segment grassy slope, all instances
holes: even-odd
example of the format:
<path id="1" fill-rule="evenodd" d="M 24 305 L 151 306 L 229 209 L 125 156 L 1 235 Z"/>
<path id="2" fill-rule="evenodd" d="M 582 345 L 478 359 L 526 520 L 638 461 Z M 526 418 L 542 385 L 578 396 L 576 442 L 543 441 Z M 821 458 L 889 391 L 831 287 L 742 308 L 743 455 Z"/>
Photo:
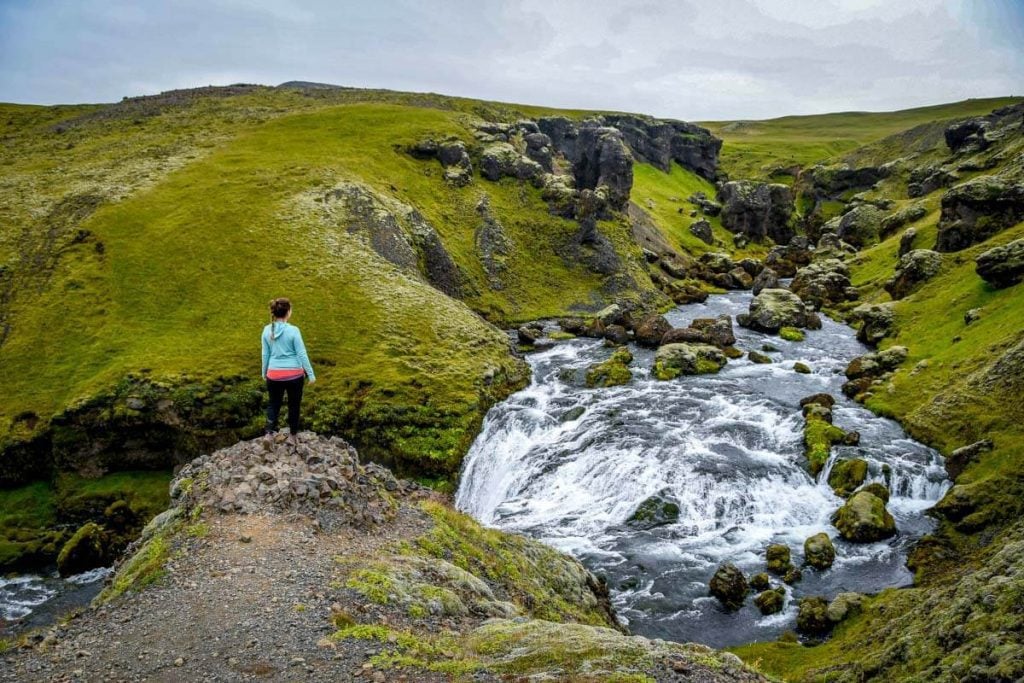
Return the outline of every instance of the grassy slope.
<path id="1" fill-rule="evenodd" d="M 5 313 L 12 327 L 0 356 L 25 370 L 0 378 L 0 389 L 13 399 L 0 406 L 0 444 L 33 437 L 67 407 L 125 400 L 105 393 L 131 375 L 165 386 L 185 382 L 257 385 L 256 333 L 265 321 L 264 301 L 284 293 L 292 298 L 320 379 L 308 401 L 314 428 L 341 430 L 370 452 L 396 451 L 407 463 L 422 458 L 429 473 L 453 473 L 489 402 L 523 381 L 523 366 L 509 356 L 505 338 L 474 313 L 507 323 L 602 306 L 607 299 L 600 276 L 555 254 L 579 226 L 551 215 L 535 188 L 509 180 L 493 184 L 478 177 L 465 189 L 445 185 L 437 162 L 415 160 L 401 148 L 428 135 L 453 135 L 475 145 L 468 123 L 477 116 L 506 120 L 555 113 L 581 118 L 585 113 L 384 91 L 329 91 L 312 95 L 262 88 L 231 97 L 197 97 L 185 102 L 144 101 L 123 111 L 98 107 L 29 107 L 6 104 L 0 178 L 0 260 L 15 296 Z M 396 268 L 325 218 L 315 199 L 341 181 L 353 181 L 418 210 L 438 231 L 446 248 L 469 281 L 464 306 Z M 511 245 L 503 290 L 491 290 L 475 249 L 478 201 L 486 196 Z M 640 255 L 623 220 L 600 225 L 640 287 L 649 287 Z M 131 411 L 115 404 L 109 415 L 131 417 Z M 199 389 L 198 398 L 214 401 L 209 390 Z"/>
<path id="2" fill-rule="evenodd" d="M 988 98 L 966 100 L 961 102 L 884 113 L 850 112 L 803 116 L 790 116 L 761 121 L 729 121 L 700 123 L 725 141 L 721 158 L 723 170 L 734 178 L 768 178 L 775 168 L 796 166 L 804 167 L 832 159 L 854 149 L 915 126 L 932 122 L 986 114 L 995 108 L 1017 102 L 1021 98 Z"/>

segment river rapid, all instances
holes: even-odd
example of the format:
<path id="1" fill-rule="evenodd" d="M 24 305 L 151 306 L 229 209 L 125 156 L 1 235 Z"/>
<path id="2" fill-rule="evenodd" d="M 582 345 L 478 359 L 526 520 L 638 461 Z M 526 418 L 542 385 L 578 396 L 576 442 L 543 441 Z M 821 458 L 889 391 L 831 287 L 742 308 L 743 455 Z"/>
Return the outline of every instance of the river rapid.
<path id="1" fill-rule="evenodd" d="M 466 459 L 455 504 L 485 524 L 532 537 L 575 555 L 592 571 L 607 578 L 618 613 L 634 633 L 671 640 L 698 642 L 717 647 L 773 638 L 794 627 L 797 598 L 813 595 L 832 597 L 847 590 L 868 593 L 912 582 L 904 561 L 910 544 L 933 527 L 924 514 L 949 488 L 940 454 L 908 437 L 897 422 L 878 417 L 841 394 L 847 362 L 868 351 L 847 327 L 823 317 L 823 329 L 808 332 L 804 342 L 791 342 L 735 326 L 738 349 L 760 351 L 765 343 L 777 348 L 771 365 L 755 364 L 745 358 L 732 360 L 717 374 L 658 381 L 650 374 L 654 352 L 631 344 L 633 381 L 619 387 L 587 389 L 582 381 L 586 368 L 612 354 L 601 340 L 573 339 L 529 356 L 534 378 L 529 386 L 491 409 Z M 763 617 L 749 598 L 740 611 L 727 614 L 708 592 L 708 582 L 720 562 L 733 562 L 748 575 L 765 570 L 765 548 L 772 543 L 787 543 L 797 566 L 802 563 L 804 539 L 823 530 L 833 538 L 838 556 L 833 567 L 821 573 L 805 566 L 802 581 L 788 588 L 783 612 Z M 888 508 L 897 522 L 898 536 L 884 542 L 857 545 L 841 540 L 829 517 L 843 502 L 825 483 L 836 458 L 861 457 L 869 462 L 869 481 L 888 483 L 892 493 Z M 834 424 L 862 434 L 859 446 L 836 446 L 818 483 L 805 471 L 799 399 L 821 391 L 835 396 Z M 687 326 L 692 319 L 747 312 L 751 292 L 732 292 L 672 310 L 666 317 L 675 327 Z M 645 499 L 662 492 L 680 503 L 679 521 L 647 530 L 639 530 L 624 523 Z M 804 376 L 792 370 L 796 360 L 809 364 L 813 373 Z"/>

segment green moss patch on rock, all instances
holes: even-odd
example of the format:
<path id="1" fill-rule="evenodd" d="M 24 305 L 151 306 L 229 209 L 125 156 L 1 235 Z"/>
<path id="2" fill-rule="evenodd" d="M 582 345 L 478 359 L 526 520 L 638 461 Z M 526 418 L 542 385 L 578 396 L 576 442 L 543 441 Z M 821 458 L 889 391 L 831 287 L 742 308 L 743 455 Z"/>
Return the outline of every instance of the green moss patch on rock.
<path id="1" fill-rule="evenodd" d="M 706 374 L 717 373 L 727 362 L 725 355 L 716 347 L 706 344 L 673 343 L 662 346 L 656 351 L 653 369 L 654 376 L 660 380 L 671 380 L 683 375 Z"/>
<path id="2" fill-rule="evenodd" d="M 615 350 L 609 359 L 591 366 L 586 373 L 585 380 L 587 387 L 607 387 L 616 386 L 628 383 L 632 378 L 632 374 L 628 367 L 634 358 L 627 348 L 620 348 Z"/>
<path id="3" fill-rule="evenodd" d="M 878 541 L 895 535 L 896 531 L 895 521 L 885 507 L 885 502 L 868 491 L 858 491 L 833 515 L 833 523 L 844 538 L 850 541 L 863 543 Z"/>
<path id="4" fill-rule="evenodd" d="M 827 463 L 832 445 L 843 441 L 846 435 L 845 431 L 822 418 L 814 413 L 809 413 L 804 426 L 804 452 L 808 463 L 808 467 L 812 475 L 817 476 Z"/>
<path id="5" fill-rule="evenodd" d="M 797 342 L 803 341 L 805 338 L 805 334 L 801 329 L 794 327 L 790 327 L 782 327 L 779 331 L 779 336 L 786 341 Z"/>
<path id="6" fill-rule="evenodd" d="M 828 477 L 828 484 L 838 496 L 845 498 L 864 483 L 868 472 L 868 462 L 860 458 L 838 460 L 833 465 Z"/>

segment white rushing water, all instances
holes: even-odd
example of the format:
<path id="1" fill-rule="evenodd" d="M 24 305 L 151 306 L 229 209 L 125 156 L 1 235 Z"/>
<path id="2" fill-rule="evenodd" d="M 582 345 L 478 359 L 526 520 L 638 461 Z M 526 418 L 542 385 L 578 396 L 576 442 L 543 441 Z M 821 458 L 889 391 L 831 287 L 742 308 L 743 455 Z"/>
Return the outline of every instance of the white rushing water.
<path id="1" fill-rule="evenodd" d="M 793 624 L 796 597 L 853 590 L 871 592 L 911 581 L 904 564 L 908 544 L 931 528 L 923 514 L 949 487 L 939 454 L 909 438 L 895 422 L 877 417 L 841 395 L 842 373 L 850 359 L 867 351 L 847 327 L 825 319 L 823 330 L 808 332 L 805 342 L 794 343 L 736 327 L 739 348 L 760 350 L 766 342 L 778 348 L 771 365 L 757 365 L 746 359 L 733 360 L 718 374 L 659 382 L 650 375 L 654 352 L 634 347 L 633 380 L 623 387 L 586 389 L 581 379 L 586 368 L 612 353 L 598 340 L 573 339 L 532 355 L 533 383 L 492 409 L 466 459 L 456 504 L 485 524 L 529 535 L 576 555 L 595 572 L 608 578 L 617 610 L 639 634 L 720 646 L 774 637 Z M 839 540 L 829 518 L 842 502 L 826 484 L 828 468 L 815 483 L 805 469 L 799 399 L 819 391 L 835 395 L 834 421 L 840 427 L 861 432 L 860 446 L 835 447 L 828 467 L 838 458 L 859 457 L 869 461 L 869 480 L 887 482 L 894 494 L 889 504 L 901 534 L 887 542 L 855 546 Z M 787 608 L 780 614 L 763 618 L 750 603 L 738 613 L 725 614 L 707 594 L 707 582 L 720 562 L 732 561 L 747 572 L 764 571 L 764 550 L 770 543 L 787 543 L 799 566 L 805 538 L 825 530 L 837 544 L 837 564 L 827 572 L 804 571 L 804 580 L 787 593 Z M 678 327 L 695 318 L 746 312 L 751 293 L 735 292 L 677 309 L 665 317 Z M 656 493 L 678 502 L 681 511 L 676 523 L 642 531 L 624 523 L 642 502 Z M 814 369 L 809 376 L 793 372 L 794 361 L 803 361 Z"/>

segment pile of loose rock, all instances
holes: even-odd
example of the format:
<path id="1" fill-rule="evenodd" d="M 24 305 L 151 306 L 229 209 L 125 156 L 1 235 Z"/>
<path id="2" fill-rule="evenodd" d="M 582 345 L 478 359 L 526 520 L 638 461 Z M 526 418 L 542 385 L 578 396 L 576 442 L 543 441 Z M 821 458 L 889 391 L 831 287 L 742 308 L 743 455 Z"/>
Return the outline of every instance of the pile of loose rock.
<path id="1" fill-rule="evenodd" d="M 204 510 L 248 514 L 260 511 L 292 512 L 322 518 L 324 513 L 334 513 L 332 521 L 360 526 L 380 523 L 390 518 L 396 510 L 395 496 L 426 491 L 415 483 L 397 479 L 386 469 L 375 464 L 360 465 L 355 449 L 338 437 L 322 437 L 310 432 L 302 432 L 292 437 L 282 434 L 242 442 L 196 459 L 184 467 L 172 483 L 171 495 L 174 505 L 189 510 L 198 504 Z"/>

